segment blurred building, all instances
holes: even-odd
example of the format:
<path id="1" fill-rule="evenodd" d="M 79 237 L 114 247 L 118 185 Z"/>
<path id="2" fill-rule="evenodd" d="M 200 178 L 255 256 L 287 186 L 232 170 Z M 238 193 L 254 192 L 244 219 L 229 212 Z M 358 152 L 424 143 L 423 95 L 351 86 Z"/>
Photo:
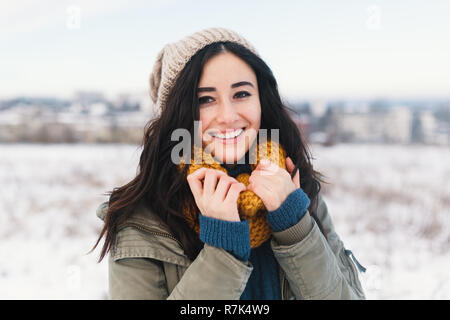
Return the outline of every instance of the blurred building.
<path id="1" fill-rule="evenodd" d="M 445 128 L 446 126 L 448 130 L 448 124 L 447 122 L 439 123 L 433 113 L 429 110 L 422 110 L 414 113 L 413 126 L 413 130 L 412 134 L 414 142 L 418 143 L 433 144 L 448 144 L 448 140 L 449 132 Z"/>
<path id="2" fill-rule="evenodd" d="M 384 132 L 385 142 L 394 143 L 406 144 L 411 142 L 412 124 L 412 112 L 408 107 L 404 106 L 396 106 L 391 109 L 386 115 L 384 122 Z"/>
<path id="3" fill-rule="evenodd" d="M 34 98 L 20 97 L 9 100 L 0 101 L 0 142 L 47 142 L 51 143 L 68 142 L 103 142 L 140 143 L 147 123 L 159 113 L 146 91 L 133 94 L 122 94 L 108 98 L 97 92 L 79 92 L 71 99 L 66 100 L 47 98 Z M 396 103 L 384 100 L 377 100 L 372 102 L 362 101 L 336 101 L 327 103 L 321 100 L 316 100 L 311 102 L 305 101 L 290 106 L 291 116 L 307 142 L 325 145 L 333 145 L 340 142 L 351 143 L 392 143 L 401 144 L 416 143 L 450 145 L 450 102 L 440 102 L 425 106 L 420 101 L 416 103 Z"/>
<path id="4" fill-rule="evenodd" d="M 357 108 L 353 107 L 335 108 L 328 114 L 330 125 L 329 130 L 343 142 L 361 142 L 384 143 L 400 143 L 405 144 L 411 142 L 411 130 L 412 114 L 408 107 L 402 106 L 398 106 L 387 109 L 382 109 L 374 110 L 367 107 Z"/>

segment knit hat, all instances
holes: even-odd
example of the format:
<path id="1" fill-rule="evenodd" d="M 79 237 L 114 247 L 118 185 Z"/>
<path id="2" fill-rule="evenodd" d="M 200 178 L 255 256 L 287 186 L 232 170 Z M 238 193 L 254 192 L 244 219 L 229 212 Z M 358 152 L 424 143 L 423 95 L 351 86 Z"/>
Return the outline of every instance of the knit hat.
<path id="1" fill-rule="evenodd" d="M 223 28 L 208 28 L 193 34 L 177 42 L 166 44 L 157 56 L 150 78 L 150 95 L 154 104 L 159 112 L 163 111 L 170 90 L 175 83 L 177 77 L 191 58 L 198 51 L 210 44 L 216 42 L 229 41 L 237 43 L 245 47 L 255 54 L 259 55 L 253 46 L 244 38 L 234 31 Z"/>

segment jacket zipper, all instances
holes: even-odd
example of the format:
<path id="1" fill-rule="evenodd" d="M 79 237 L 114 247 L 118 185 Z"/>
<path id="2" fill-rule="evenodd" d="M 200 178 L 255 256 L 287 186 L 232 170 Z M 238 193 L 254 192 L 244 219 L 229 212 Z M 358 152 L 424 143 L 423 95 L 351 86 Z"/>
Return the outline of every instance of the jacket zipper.
<path id="1" fill-rule="evenodd" d="M 287 300 L 287 280 L 285 276 L 284 281 L 284 289 L 283 296 L 284 294 L 284 299 Z"/>
<path id="2" fill-rule="evenodd" d="M 126 222 L 128 223 L 122 225 L 118 228 L 119 230 L 121 229 L 129 226 L 134 227 L 140 230 L 148 233 L 151 234 L 168 238 L 173 240 L 177 242 L 180 246 L 182 249 L 182 245 L 180 241 L 171 235 L 167 233 L 153 231 L 139 224 L 130 222 Z"/>
<path id="3" fill-rule="evenodd" d="M 281 290 L 281 300 L 286 300 L 287 298 L 287 280 L 285 275 L 283 271 L 282 275 Z"/>

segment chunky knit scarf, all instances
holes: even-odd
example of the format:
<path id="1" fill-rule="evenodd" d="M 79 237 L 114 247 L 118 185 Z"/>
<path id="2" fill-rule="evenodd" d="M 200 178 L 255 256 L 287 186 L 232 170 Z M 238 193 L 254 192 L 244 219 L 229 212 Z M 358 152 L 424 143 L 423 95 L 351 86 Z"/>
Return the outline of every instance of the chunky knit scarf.
<path id="1" fill-rule="evenodd" d="M 249 190 L 242 191 L 238 198 L 237 203 L 240 219 L 249 221 L 250 241 L 251 248 L 256 248 L 269 239 L 271 232 L 269 224 L 266 218 L 267 211 L 261 199 L 253 192 Z M 286 153 L 280 144 L 279 144 L 268 139 L 263 142 L 259 142 L 256 147 L 250 148 L 249 153 L 249 157 L 256 160 L 256 164 L 250 164 L 252 171 L 256 168 L 261 159 L 267 159 L 278 164 L 281 168 L 286 169 L 285 161 Z M 227 170 L 216 161 L 210 153 L 208 153 L 202 148 L 194 145 L 191 162 L 187 171 L 187 175 L 203 167 L 220 170 L 228 174 Z M 195 204 L 185 204 L 183 213 L 189 225 L 198 233 L 200 232 L 198 214 L 198 210 Z M 249 182 L 250 173 L 241 173 L 235 179 L 247 186 Z M 180 168 L 185 167 L 182 161 Z"/>

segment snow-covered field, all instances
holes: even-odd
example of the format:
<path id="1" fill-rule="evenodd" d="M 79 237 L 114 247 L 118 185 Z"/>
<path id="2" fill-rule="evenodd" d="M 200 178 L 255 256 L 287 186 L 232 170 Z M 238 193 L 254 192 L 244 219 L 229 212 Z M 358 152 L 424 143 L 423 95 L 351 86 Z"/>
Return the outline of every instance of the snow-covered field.
<path id="1" fill-rule="evenodd" d="M 363 282 L 367 297 L 371 299 L 450 299 L 450 148 L 423 146 L 351 145 L 338 145 L 331 148 L 312 146 L 315 168 L 328 176 L 329 185 L 323 184 L 324 196 L 338 232 L 346 247 L 352 251 L 363 266 L 367 267 L 367 272 L 360 277 Z"/>
<path id="2" fill-rule="evenodd" d="M 349 145 L 342 144 L 332 147 L 312 146 L 315 169 L 326 175 L 330 184 L 322 184 L 322 191 L 338 233 L 346 246 L 368 270 L 360 276 L 368 299 L 450 299 L 450 148 L 423 146 Z M 95 208 L 108 198 L 103 193 L 127 182 L 135 175 L 140 151 L 136 145 L 37 145 L 16 144 L 0 146 L 0 299 L 107 299 L 107 261 L 97 264 L 99 249 L 91 254 L 87 254 L 95 242 L 102 223 L 95 215 Z"/>

